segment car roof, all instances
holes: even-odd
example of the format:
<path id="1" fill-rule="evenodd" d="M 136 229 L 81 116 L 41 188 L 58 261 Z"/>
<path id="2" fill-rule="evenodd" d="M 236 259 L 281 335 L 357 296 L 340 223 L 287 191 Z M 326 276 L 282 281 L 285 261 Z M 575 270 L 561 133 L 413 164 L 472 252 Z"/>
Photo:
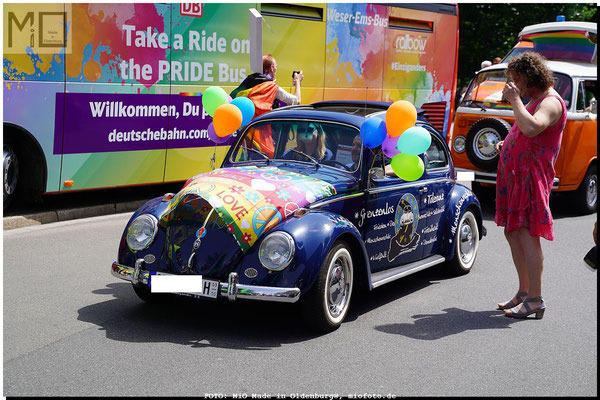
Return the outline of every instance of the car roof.
<path id="1" fill-rule="evenodd" d="M 359 130 L 366 118 L 376 117 L 376 116 L 385 120 L 385 113 L 391 104 L 391 102 L 363 101 L 352 101 L 340 100 L 338 101 L 326 101 L 318 102 L 307 105 L 300 105 L 281 107 L 264 114 L 252 121 L 253 123 L 258 121 L 280 119 L 295 119 L 316 120 L 346 123 L 354 126 Z M 426 120 L 426 112 L 423 108 L 416 107 L 417 113 L 417 124 L 425 124 L 443 140 L 443 134 L 436 129 L 431 123 Z"/>
<path id="2" fill-rule="evenodd" d="M 561 73 L 571 76 L 582 77 L 597 77 L 597 65 L 594 63 L 579 62 L 571 61 L 564 61 L 548 60 L 547 63 L 548 67 L 554 72 Z M 478 72 L 497 70 L 503 70 L 507 68 L 508 63 L 500 63 L 484 68 Z"/>
<path id="3" fill-rule="evenodd" d="M 321 119 L 347 123 L 355 126 L 360 127 L 366 118 L 383 115 L 392 103 L 390 102 L 366 101 L 356 101 L 338 100 L 336 101 L 326 101 L 318 102 L 307 105 L 302 105 L 288 106 L 276 109 L 260 117 L 259 119 L 276 118 Z M 425 110 L 416 107 L 418 113 L 422 120 L 425 114 Z"/>
<path id="4" fill-rule="evenodd" d="M 520 33 L 519 32 L 519 37 L 529 34 L 536 33 L 558 31 L 577 30 L 581 30 L 590 32 L 596 34 L 597 32 L 597 24 L 592 22 L 570 21 L 565 21 L 563 22 L 554 22 L 542 23 L 528 26 L 524 27 Z"/>

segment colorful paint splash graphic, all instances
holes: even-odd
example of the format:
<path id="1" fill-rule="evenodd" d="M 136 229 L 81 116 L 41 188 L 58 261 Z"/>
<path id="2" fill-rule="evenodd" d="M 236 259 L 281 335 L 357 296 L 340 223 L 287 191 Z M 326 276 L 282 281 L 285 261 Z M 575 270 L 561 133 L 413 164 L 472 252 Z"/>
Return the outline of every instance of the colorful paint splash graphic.
<path id="1" fill-rule="evenodd" d="M 181 201 L 191 194 L 196 195 L 207 201 L 218 213 L 219 217 L 226 223 L 228 229 L 235 237 L 242 251 L 247 251 L 259 238 L 297 210 L 321 199 L 336 195 L 336 189 L 325 181 L 274 168 L 241 167 L 243 168 L 225 168 L 199 175 L 189 180 L 183 189 L 174 197 L 161 217 L 161 221 L 168 221 Z"/>

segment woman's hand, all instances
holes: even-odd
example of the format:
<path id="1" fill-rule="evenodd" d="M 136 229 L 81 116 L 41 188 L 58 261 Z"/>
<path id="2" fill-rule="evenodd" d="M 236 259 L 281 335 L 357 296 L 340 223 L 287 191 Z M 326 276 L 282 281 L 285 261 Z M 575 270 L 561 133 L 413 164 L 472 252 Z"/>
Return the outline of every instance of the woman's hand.
<path id="1" fill-rule="evenodd" d="M 506 84 L 502 92 L 505 99 L 512 104 L 512 103 L 518 99 L 520 99 L 520 91 L 513 81 L 511 81 Z"/>
<path id="2" fill-rule="evenodd" d="M 499 141 L 496 145 L 496 149 L 499 153 L 500 152 L 504 142 L 503 140 L 501 141 Z"/>

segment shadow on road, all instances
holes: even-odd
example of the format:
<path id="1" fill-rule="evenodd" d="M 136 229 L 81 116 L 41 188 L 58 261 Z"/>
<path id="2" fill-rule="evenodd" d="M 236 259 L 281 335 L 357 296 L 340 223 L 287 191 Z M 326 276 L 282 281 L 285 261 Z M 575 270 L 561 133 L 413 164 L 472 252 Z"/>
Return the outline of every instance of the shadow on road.
<path id="1" fill-rule="evenodd" d="M 211 347 L 244 350 L 267 350 L 279 347 L 285 343 L 297 343 L 320 336 L 304 327 L 296 305 L 240 301 L 230 304 L 225 298 L 217 301 L 166 295 L 158 304 L 148 304 L 137 298 L 128 282 L 107 284 L 106 288 L 95 290 L 94 294 L 113 297 L 112 299 L 87 306 L 78 310 L 78 320 L 96 324 L 106 331 L 107 339 L 127 342 L 156 343 L 166 342 L 194 347 Z"/>
<path id="2" fill-rule="evenodd" d="M 402 335 L 413 339 L 430 340 L 436 340 L 441 338 L 471 330 L 494 329 L 503 329 L 510 328 L 510 324 L 524 320 L 519 320 L 505 317 L 502 311 L 498 310 L 474 311 L 469 311 L 456 308 L 447 308 L 440 314 L 418 314 L 411 317 L 416 320 L 412 323 L 387 324 L 375 327 L 376 330 L 386 333 Z"/>
<path id="3" fill-rule="evenodd" d="M 158 304 L 148 304 L 137 298 L 128 282 L 110 283 L 104 288 L 93 291 L 96 295 L 112 298 L 78 309 L 78 320 L 95 324 L 105 331 L 108 339 L 127 342 L 154 343 L 166 342 L 199 348 L 210 347 L 244 350 L 267 350 L 279 347 L 287 343 L 297 343 L 313 339 L 322 335 L 311 330 L 303 319 L 299 304 L 286 304 L 246 301 L 231 303 L 224 299 L 218 301 L 166 295 Z M 360 316 L 386 304 L 395 301 L 449 277 L 443 270 L 435 267 L 386 285 L 373 291 L 354 295 L 346 322 L 354 321 Z"/>

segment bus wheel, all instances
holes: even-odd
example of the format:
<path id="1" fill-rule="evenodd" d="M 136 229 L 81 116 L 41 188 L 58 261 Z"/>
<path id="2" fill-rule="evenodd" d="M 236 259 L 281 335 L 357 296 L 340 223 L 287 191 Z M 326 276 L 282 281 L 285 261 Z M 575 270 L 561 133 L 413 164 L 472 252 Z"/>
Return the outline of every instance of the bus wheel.
<path id="1" fill-rule="evenodd" d="M 510 131 L 511 127 L 506 121 L 496 118 L 483 118 L 474 123 L 468 132 L 466 138 L 466 149 L 468 158 L 475 166 L 487 171 L 496 171 L 500 153 L 496 149 L 496 144 L 505 139 Z"/>
<path id="2" fill-rule="evenodd" d="M 3 175 L 4 179 L 3 184 L 3 191 L 4 195 L 3 206 L 4 210 L 8 209 L 8 208 L 15 197 L 15 194 L 19 181 L 20 172 L 19 167 L 19 158 L 11 142 L 3 144 Z"/>
<path id="3" fill-rule="evenodd" d="M 578 189 L 574 193 L 574 201 L 579 212 L 583 214 L 589 214 L 595 212 L 597 209 L 597 169 L 596 165 L 591 165 L 588 170 Z"/>

